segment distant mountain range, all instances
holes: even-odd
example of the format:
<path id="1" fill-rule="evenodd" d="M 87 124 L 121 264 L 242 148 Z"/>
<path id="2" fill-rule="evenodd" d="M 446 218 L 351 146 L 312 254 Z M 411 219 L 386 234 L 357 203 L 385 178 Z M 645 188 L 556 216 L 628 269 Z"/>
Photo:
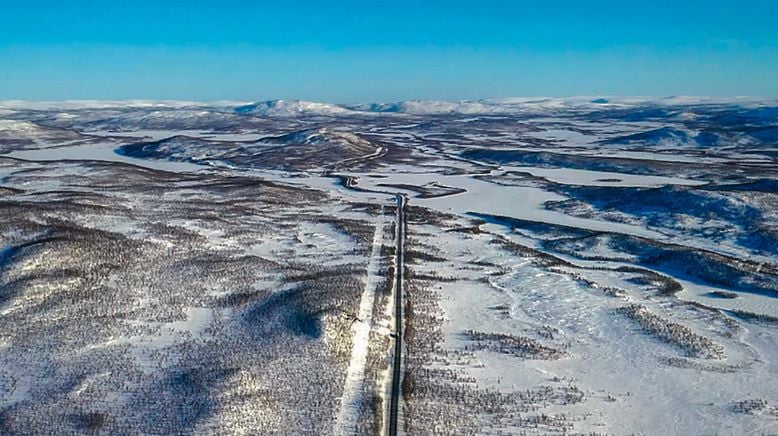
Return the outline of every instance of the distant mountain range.
<path id="1" fill-rule="evenodd" d="M 135 100 L 119 101 L 105 101 L 93 100 L 52 102 L 0 101 L 0 111 L 27 110 L 55 110 L 140 108 L 151 110 L 182 109 L 206 109 L 245 115 L 268 117 L 358 115 L 379 114 L 439 115 L 450 114 L 513 114 L 545 110 L 584 109 L 613 109 L 640 106 L 653 106 L 658 107 L 726 104 L 754 108 L 778 106 L 778 98 L 733 97 L 729 98 L 677 96 L 662 98 L 638 97 L 588 97 L 541 98 L 512 98 L 453 101 L 413 100 L 385 103 L 335 104 L 295 100 L 275 100 L 255 102 L 224 101 L 208 102 Z"/>

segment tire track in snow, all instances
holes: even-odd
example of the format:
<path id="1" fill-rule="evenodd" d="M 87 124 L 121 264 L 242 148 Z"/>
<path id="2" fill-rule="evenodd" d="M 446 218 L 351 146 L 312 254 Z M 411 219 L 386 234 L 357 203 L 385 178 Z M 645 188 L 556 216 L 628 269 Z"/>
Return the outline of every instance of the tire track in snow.
<path id="1" fill-rule="evenodd" d="M 382 208 L 382 212 L 376 225 L 372 246 L 372 250 L 367 270 L 367 276 L 364 290 L 360 302 L 356 321 L 352 325 L 353 335 L 352 344 L 352 351 L 342 396 L 340 409 L 336 421 L 334 435 L 354 435 L 359 415 L 360 404 L 364 401 L 364 378 L 365 368 L 369 347 L 369 335 L 371 330 L 373 309 L 378 282 L 381 278 L 379 274 L 380 264 L 380 255 L 384 231 L 384 217 Z"/>

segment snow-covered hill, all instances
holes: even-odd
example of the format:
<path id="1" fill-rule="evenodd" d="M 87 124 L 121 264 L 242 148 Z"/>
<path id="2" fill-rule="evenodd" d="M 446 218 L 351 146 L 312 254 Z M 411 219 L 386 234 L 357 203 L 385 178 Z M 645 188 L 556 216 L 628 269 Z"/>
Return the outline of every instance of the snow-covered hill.
<path id="1" fill-rule="evenodd" d="M 35 101 L 13 100 L 0 100 L 0 108 L 26 110 L 66 110 L 99 109 L 146 108 L 151 109 L 159 109 L 164 108 L 175 109 L 191 107 L 205 107 L 235 105 L 241 104 L 241 102 L 201 102 L 170 100 L 78 100 L 56 101 Z"/>
<path id="2" fill-rule="evenodd" d="M 347 114 L 353 111 L 339 105 L 298 100 L 272 100 L 270 101 L 258 102 L 236 107 L 234 111 L 239 114 L 245 114 L 269 117 L 283 117 L 307 115 L 310 116 L 322 115 L 322 116 Z"/>
<path id="3" fill-rule="evenodd" d="M 496 105 L 490 105 L 479 102 L 467 101 L 454 102 L 444 101 L 434 101 L 412 100 L 389 103 L 374 103 L 352 106 L 352 109 L 370 112 L 385 113 L 401 113 L 417 115 L 442 114 L 465 114 L 492 113 L 501 108 Z"/>
<path id="4" fill-rule="evenodd" d="M 389 102 L 371 102 L 359 104 L 337 104 L 298 100 L 273 100 L 252 102 L 230 101 L 202 102 L 167 100 L 131 100 L 117 101 L 81 100 L 50 102 L 0 100 L 0 115 L 11 110 L 34 110 L 38 111 L 100 109 L 106 110 L 115 109 L 154 110 L 187 109 L 193 111 L 204 110 L 267 117 L 314 116 L 334 116 L 354 114 L 399 114 L 422 115 L 467 114 L 511 114 L 549 110 L 580 109 L 609 109 L 642 106 L 660 107 L 710 105 L 735 105 L 756 110 L 757 115 L 764 112 L 764 108 L 778 106 L 778 100 L 773 99 L 742 97 L 720 98 L 684 96 L 675 96 L 663 98 L 648 97 L 586 96 L 569 97 L 515 97 L 474 100 L 447 101 L 431 100 L 412 100 Z"/>
<path id="5" fill-rule="evenodd" d="M 74 143 L 82 141 L 86 142 L 92 139 L 79 133 L 69 130 L 43 126 L 37 124 L 29 121 L 0 119 L 0 151 L 4 152 L 16 149 L 39 148 L 46 148 L 49 146 L 65 143 Z"/>
<path id="6" fill-rule="evenodd" d="M 234 128 L 241 124 L 242 120 L 238 115 L 225 112 L 217 111 L 203 107 L 173 110 L 169 108 L 145 110 L 93 111 L 90 117 L 86 117 L 79 125 L 84 129 L 90 131 L 100 130 L 113 131 L 122 131 L 140 129 L 207 129 Z"/>
<path id="7" fill-rule="evenodd" d="M 178 135 L 157 141 L 136 143 L 123 145 L 119 149 L 123 155 L 138 158 L 154 158 L 221 166 L 255 168 L 294 169 L 309 169 L 330 167 L 338 163 L 351 162 L 376 155 L 380 150 L 379 146 L 353 133 L 337 131 L 326 128 L 297 131 L 277 136 L 266 137 L 256 141 L 228 142 L 205 139 L 183 135 Z"/>

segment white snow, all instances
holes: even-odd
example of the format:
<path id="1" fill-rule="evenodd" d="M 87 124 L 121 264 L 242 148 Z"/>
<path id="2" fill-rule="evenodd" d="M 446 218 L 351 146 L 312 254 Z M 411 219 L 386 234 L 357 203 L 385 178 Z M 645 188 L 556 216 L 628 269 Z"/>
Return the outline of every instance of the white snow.
<path id="1" fill-rule="evenodd" d="M 667 185 L 698 186 L 706 184 L 708 182 L 677 177 L 642 175 L 590 170 L 567 168 L 545 168 L 526 166 L 502 166 L 502 170 L 526 172 L 538 177 L 541 177 L 554 182 L 571 185 L 596 186 L 646 187 L 658 187 Z"/>
<path id="2" fill-rule="evenodd" d="M 168 100 L 77 100 L 53 101 L 0 100 L 0 108 L 17 109 L 42 110 L 69 110 L 92 109 L 111 109 L 134 108 L 169 108 L 173 109 L 177 108 L 194 107 L 224 107 L 238 105 L 246 102 L 233 101 L 203 102 Z"/>
<path id="3" fill-rule="evenodd" d="M 115 153 L 116 146 L 112 144 L 81 144 L 81 145 L 53 148 L 14 151 L 5 155 L 14 158 L 33 161 L 80 160 L 120 162 L 153 169 L 176 172 L 199 171 L 204 170 L 210 167 L 184 162 L 178 162 L 158 160 L 138 159 Z"/>
<path id="4" fill-rule="evenodd" d="M 270 101 L 260 102 L 235 107 L 236 112 L 241 113 L 259 116 L 276 117 L 286 117 L 304 115 L 338 115 L 347 114 L 353 111 L 338 105 L 297 100 L 274 100 Z"/>
<path id="5" fill-rule="evenodd" d="M 477 386 L 509 393 L 557 384 L 574 384 L 585 391 L 585 402 L 570 405 L 544 404 L 537 413 L 570 415 L 574 431 L 626 434 L 758 434 L 778 431 L 775 417 L 737 414 L 730 409 L 733 401 L 750 398 L 767 398 L 775 406 L 778 388 L 772 381 L 778 371 L 778 344 L 773 326 L 736 321 L 719 312 L 698 309 L 688 301 L 723 310 L 740 310 L 774 316 L 778 311 L 775 297 L 738 291 L 736 298 L 716 298 L 710 292 L 732 290 L 704 284 L 680 272 L 655 270 L 676 279 L 684 289 L 674 296 L 657 296 L 650 284 L 635 284 L 635 272 L 615 271 L 638 260 L 601 242 L 580 249 L 607 260 L 583 261 L 569 255 L 552 253 L 570 263 L 562 267 L 542 267 L 493 243 L 496 237 L 543 251 L 542 242 L 531 234 L 515 234 L 509 225 L 484 224 L 478 233 L 445 232 L 439 227 L 412 223 L 409 236 L 445 257 L 443 262 L 420 262 L 410 267 L 458 280 L 434 282 L 444 311 L 443 346 L 460 351 L 466 344 L 461 333 L 469 329 L 532 337 L 540 328 L 553 328 L 555 338 L 542 341 L 567 353 L 559 360 L 522 359 L 491 351 L 477 351 L 471 363 L 431 363 L 432 367 L 456 371 L 477 381 Z M 530 136 L 554 141 L 550 151 L 593 156 L 707 164 L 749 159 L 769 162 L 770 156 L 724 151 L 697 156 L 690 147 L 603 148 L 595 141 L 662 127 L 657 122 L 583 122 L 556 117 L 563 111 L 608 108 L 683 106 L 684 112 L 672 121 L 695 119 L 693 105 L 726 103 L 750 107 L 776 103 L 768 99 L 673 97 L 667 99 L 604 97 L 546 98 L 536 97 L 453 102 L 419 101 L 350 106 L 286 100 L 249 104 L 219 102 L 221 114 L 290 118 L 320 116 L 400 114 L 390 120 L 415 122 L 381 129 L 368 124 L 367 130 L 382 140 L 419 143 L 405 163 L 380 159 L 391 147 L 376 146 L 359 159 L 375 158 L 379 167 L 369 172 L 343 172 L 358 179 L 358 187 L 383 192 L 361 192 L 342 187 L 335 179 L 314 173 L 260 170 L 220 169 L 184 163 L 131 158 L 115 153 L 116 144 L 103 143 L 11 152 L 6 156 L 33 161 L 88 160 L 122 162 L 154 169 L 185 172 L 223 172 L 327 191 L 333 203 L 326 213 L 348 215 L 336 207 L 352 200 L 384 205 L 390 192 L 406 192 L 412 204 L 452 215 L 459 228 L 472 225 L 471 213 L 503 216 L 597 231 L 620 233 L 767 262 L 770 256 L 753 256 L 733 238 L 715 241 L 688 232 L 726 226 L 726 221 L 674 214 L 678 229 L 648 228 L 638 217 L 620 222 L 578 217 L 545 209 L 546 202 L 565 200 L 565 196 L 542 189 L 544 182 L 510 173 L 523 172 L 558 184 L 621 187 L 700 186 L 707 181 L 681 175 L 649 176 L 602 171 L 528 166 L 485 166 L 450 158 L 471 144 L 487 144 L 494 150 L 549 150 L 548 145 L 530 146 L 522 142 Z M 286 235 L 269 234 L 247 243 L 204 221 L 183 219 L 165 223 L 186 228 L 206 238 L 209 250 L 228 250 L 273 259 L 288 257 L 315 259 L 323 265 L 367 264 L 367 273 L 352 330 L 352 346 L 339 408 L 335 411 L 335 434 L 350 434 L 359 418 L 359 404 L 363 404 L 370 331 L 389 334 L 387 326 L 372 318 L 380 272 L 380 258 L 385 216 L 376 220 L 369 260 L 359 253 L 356 242 L 331 224 L 297 220 Z M 677 349 L 644 332 L 616 310 L 629 302 L 640 304 L 652 313 L 679 324 L 722 345 L 727 357 L 713 362 L 690 358 L 697 368 L 671 366 L 661 359 L 679 356 Z M 215 313 L 206 308 L 188 308 L 185 320 L 155 325 L 158 334 L 113 339 L 102 346 L 130 343 L 137 360 L 150 368 L 149 350 L 175 345 L 183 336 L 205 336 Z M 146 108 L 157 118 L 172 108 L 186 108 L 181 118 L 209 116 L 210 104 L 187 102 L 85 102 L 37 103 L 0 101 L 0 115 L 16 109 Z M 252 141 L 268 136 L 266 132 L 247 130 L 228 133 L 199 130 L 96 130 L 88 135 L 160 139 L 180 134 L 223 141 Z M 479 131 L 479 115 L 540 114 L 533 121 L 545 131 Z M 367 145 L 355 125 L 324 128 L 317 122 L 295 128 L 303 142 L 336 138 L 350 144 Z M 439 140 L 447 132 L 418 122 L 428 115 L 461 115 L 469 130 L 452 139 Z M 84 217 L 82 225 L 119 232 L 135 239 L 146 239 L 143 229 L 119 217 L 105 214 L 97 224 Z M 37 140 L 45 129 L 28 121 L 0 120 L 0 133 Z M 436 198 L 422 198 L 413 190 L 388 187 L 383 184 L 442 185 L 465 190 Z M 277 290 L 284 283 L 276 275 L 261 276 L 248 286 Z M 63 282 L 48 288 L 37 288 L 26 304 L 37 304 Z M 303 207 L 272 215 L 279 220 L 306 212 Z M 737 326 L 723 334 L 718 323 L 723 317 Z M 56 189 L 56 181 L 46 180 L 38 183 L 38 189 Z M 0 177 L 13 174 L 15 162 L 0 169 Z M 606 296 L 604 287 L 619 287 L 624 293 Z M 2 309 L 5 314 L 21 309 L 14 305 Z M 521 429 L 505 428 L 504 433 L 518 433 Z M 499 316 L 494 307 L 506 308 Z M 10 345 L 0 342 L 0 352 Z M 9 397 L 21 398 L 18 390 Z"/>
<path id="6" fill-rule="evenodd" d="M 381 278 L 379 274 L 380 260 L 380 252 L 382 244 L 384 224 L 382 213 L 376 223 L 364 292 L 361 297 L 356 321 L 352 325 L 352 352 L 346 377 L 334 435 L 346 435 L 353 434 L 359 415 L 359 406 L 365 400 L 363 386 L 366 361 L 369 347 L 369 335 L 373 324 L 372 315 L 377 285 Z"/>

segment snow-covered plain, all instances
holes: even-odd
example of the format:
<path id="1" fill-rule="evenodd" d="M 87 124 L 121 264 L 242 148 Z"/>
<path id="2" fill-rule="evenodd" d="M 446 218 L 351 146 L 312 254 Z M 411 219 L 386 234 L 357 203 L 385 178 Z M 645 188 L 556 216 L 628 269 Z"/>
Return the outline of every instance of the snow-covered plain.
<path id="1" fill-rule="evenodd" d="M 778 113 L 776 100 L 752 99 L 575 97 L 499 99 L 461 102 L 405 102 L 341 105 L 296 101 L 248 102 L 0 102 L 0 248 L 0 429 L 32 434 L 56 424 L 61 432 L 154 433 L 169 431 L 304 434 L 381 434 L 386 408 L 386 376 L 391 358 L 390 258 L 394 193 L 409 197 L 402 428 L 409 434 L 769 434 L 778 431 L 778 269 Z"/>

